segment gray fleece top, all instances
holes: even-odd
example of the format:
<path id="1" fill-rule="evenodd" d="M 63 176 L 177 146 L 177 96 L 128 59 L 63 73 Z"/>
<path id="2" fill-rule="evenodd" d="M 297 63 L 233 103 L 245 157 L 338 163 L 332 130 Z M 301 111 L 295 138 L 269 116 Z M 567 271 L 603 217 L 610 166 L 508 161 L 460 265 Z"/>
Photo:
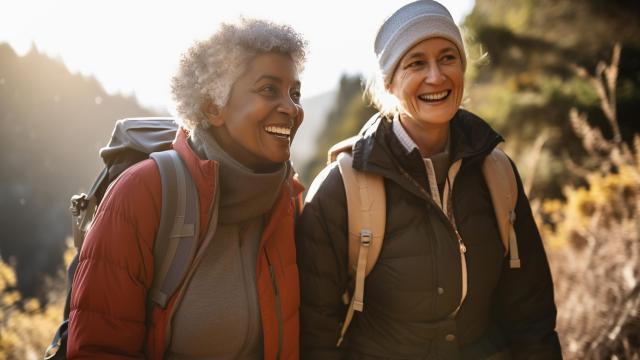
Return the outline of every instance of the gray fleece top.
<path id="1" fill-rule="evenodd" d="M 264 224 L 264 216 L 272 207 L 287 173 L 287 165 L 272 173 L 255 173 L 226 154 L 207 130 L 195 129 L 190 136 L 190 143 L 194 151 L 202 158 L 220 162 L 219 210 L 217 229 L 194 275 L 189 283 L 182 301 L 174 314 L 172 335 L 167 359 L 263 359 L 263 343 L 261 321 L 256 283 L 256 264 L 258 247 Z"/>

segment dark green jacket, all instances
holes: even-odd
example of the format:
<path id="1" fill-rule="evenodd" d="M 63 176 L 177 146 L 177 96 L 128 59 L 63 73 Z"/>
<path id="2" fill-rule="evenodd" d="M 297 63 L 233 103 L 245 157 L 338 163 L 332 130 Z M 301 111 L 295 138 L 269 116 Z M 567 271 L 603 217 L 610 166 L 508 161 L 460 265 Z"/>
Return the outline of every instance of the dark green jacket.
<path id="1" fill-rule="evenodd" d="M 353 149 L 353 168 L 384 176 L 387 206 L 385 240 L 377 264 L 365 281 L 364 311 L 356 314 L 343 345 L 336 349 L 336 342 L 346 309 L 340 297 L 349 286 L 347 267 L 348 255 L 346 198 L 341 176 L 334 162 L 316 178 L 317 191 L 308 201 L 298 222 L 296 238 L 301 287 L 301 359 L 555 359 L 561 358 L 559 341 L 555 329 L 556 311 L 551 277 L 544 249 L 519 177 L 515 227 L 522 267 L 510 270 L 499 234 L 489 192 L 481 170 L 482 159 L 502 140 L 483 120 L 461 109 L 451 122 L 451 163 L 462 158 L 462 165 L 454 183 L 453 194 L 453 209 L 458 228 L 467 248 L 468 293 L 455 319 L 450 316 L 458 306 L 462 291 L 462 276 L 459 246 L 452 225 L 436 204 L 417 187 L 429 188 L 424 164 L 417 149 L 407 155 L 392 131 L 390 121 L 382 118 L 369 121 Z M 400 167 L 416 181 L 403 176 Z"/>

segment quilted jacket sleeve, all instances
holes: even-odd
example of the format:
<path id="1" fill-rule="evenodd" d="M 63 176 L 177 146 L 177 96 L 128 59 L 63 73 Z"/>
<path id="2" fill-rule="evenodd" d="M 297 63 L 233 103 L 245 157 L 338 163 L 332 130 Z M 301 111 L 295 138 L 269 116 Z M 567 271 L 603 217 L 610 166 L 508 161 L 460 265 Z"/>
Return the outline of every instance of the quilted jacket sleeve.
<path id="1" fill-rule="evenodd" d="M 71 304 L 68 349 L 68 359 L 143 359 L 145 335 L 145 298 L 152 281 L 153 271 L 152 247 L 158 223 L 161 198 L 160 183 L 157 167 L 150 159 L 132 167 L 123 173 L 109 188 L 98 210 L 91 229 L 88 234 L 80 254 L 78 267 L 74 277 Z"/>
<path id="2" fill-rule="evenodd" d="M 301 291 L 301 359 L 345 359 L 344 344 L 340 349 L 336 346 L 341 325 L 347 310 L 340 299 L 347 285 L 347 217 L 345 192 L 338 168 L 334 166 L 324 170 L 315 180 L 309 191 L 313 192 L 315 186 L 319 186 L 314 196 L 307 195 L 307 202 L 297 224 L 296 241 Z"/>
<path id="3" fill-rule="evenodd" d="M 532 359 L 549 360 L 562 358 L 558 336 L 555 330 L 556 318 L 556 310 L 552 278 L 541 238 L 537 229 L 528 200 L 524 191 L 520 177 L 514 166 L 516 173 L 519 197 L 516 206 L 516 218 L 515 227 L 521 264 L 521 269 L 510 269 L 507 256 L 499 284 L 497 289 L 495 307 L 499 324 L 503 329 L 509 343 L 511 354 L 514 359 Z"/>

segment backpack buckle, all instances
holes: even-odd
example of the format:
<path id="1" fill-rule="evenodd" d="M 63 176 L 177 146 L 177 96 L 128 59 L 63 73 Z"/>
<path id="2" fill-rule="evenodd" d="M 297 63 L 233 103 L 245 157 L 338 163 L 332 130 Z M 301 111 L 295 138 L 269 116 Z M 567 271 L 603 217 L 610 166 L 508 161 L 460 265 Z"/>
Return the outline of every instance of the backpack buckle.
<path id="1" fill-rule="evenodd" d="M 73 216 L 79 216 L 81 212 L 87 209 L 89 202 L 85 193 L 81 193 L 83 194 L 79 194 L 72 196 L 70 201 L 71 203 L 70 210 Z"/>
<path id="2" fill-rule="evenodd" d="M 367 229 L 362 229 L 360 232 L 360 239 L 361 245 L 366 246 L 370 246 L 372 239 L 373 236 L 371 230 Z"/>
<path id="3" fill-rule="evenodd" d="M 61 343 L 61 339 L 56 339 L 58 340 L 54 343 L 50 344 L 46 350 L 44 355 L 44 359 L 47 360 L 54 359 L 54 358 L 58 353 L 62 344 Z"/>

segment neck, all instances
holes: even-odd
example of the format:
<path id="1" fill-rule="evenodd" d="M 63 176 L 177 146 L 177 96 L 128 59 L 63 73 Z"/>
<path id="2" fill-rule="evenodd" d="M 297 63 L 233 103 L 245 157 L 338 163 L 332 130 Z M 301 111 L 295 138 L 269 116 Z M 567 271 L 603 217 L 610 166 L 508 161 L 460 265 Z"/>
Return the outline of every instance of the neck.
<path id="1" fill-rule="evenodd" d="M 268 173 L 258 173 L 254 170 L 244 165 L 227 153 L 207 130 L 197 128 L 191 133 L 192 146 L 204 159 L 218 161 L 220 170 L 218 174 L 220 187 L 219 211 L 219 222 L 224 223 L 239 223 L 266 213 L 274 204 L 280 192 L 280 188 L 287 180 L 290 169 L 287 164 L 281 164 L 278 170 Z"/>
<path id="2" fill-rule="evenodd" d="M 420 125 L 416 125 L 414 121 L 403 121 L 403 115 L 400 115 L 400 122 L 417 146 L 420 152 L 423 157 L 430 157 L 435 154 L 443 152 L 445 148 L 449 134 L 449 122 L 435 125 L 421 123 Z"/>
<path id="3" fill-rule="evenodd" d="M 210 126 L 207 130 L 213 137 L 219 146 L 233 159 L 245 167 L 256 173 L 270 173 L 283 169 L 284 163 L 270 163 L 258 158 L 242 146 L 233 140 L 226 127 L 226 125 L 220 127 Z"/>

